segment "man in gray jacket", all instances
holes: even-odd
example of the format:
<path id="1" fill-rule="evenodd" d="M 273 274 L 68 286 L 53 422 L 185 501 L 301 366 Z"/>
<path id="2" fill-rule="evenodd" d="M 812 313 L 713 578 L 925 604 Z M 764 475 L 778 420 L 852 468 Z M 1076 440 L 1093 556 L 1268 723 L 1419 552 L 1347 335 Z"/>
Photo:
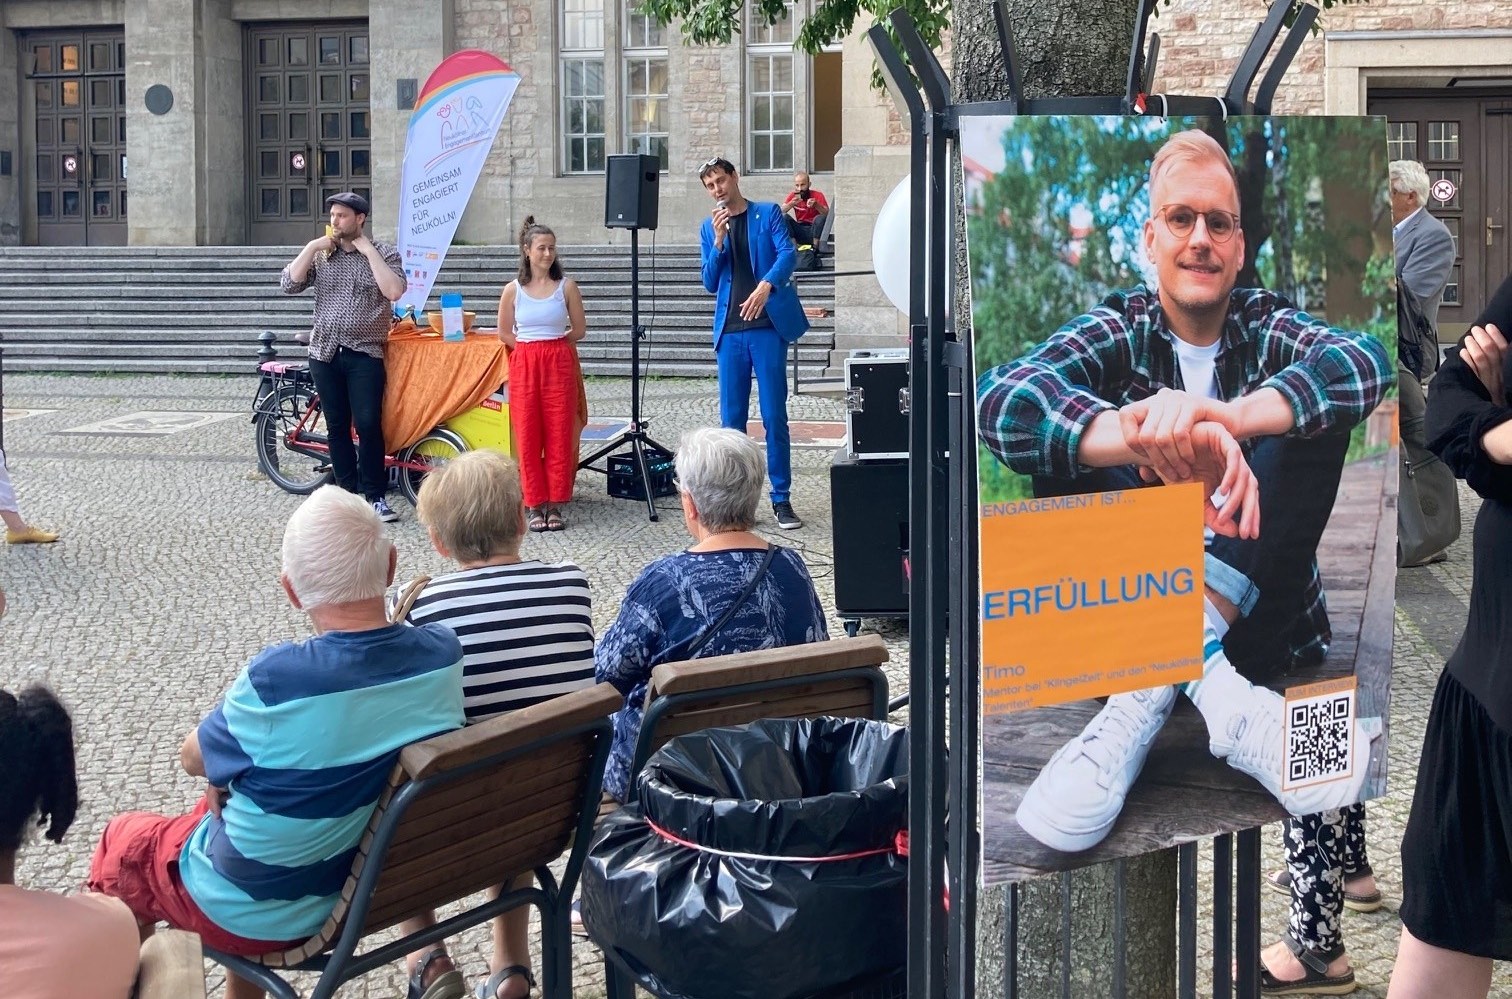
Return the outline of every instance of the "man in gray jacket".
<path id="1" fill-rule="evenodd" d="M 1425 207 L 1429 184 L 1425 169 L 1418 161 L 1400 160 L 1389 163 L 1390 191 L 1397 279 L 1401 286 L 1417 298 L 1433 332 L 1430 342 L 1422 343 L 1423 370 L 1410 371 L 1400 362 L 1406 348 L 1399 342 L 1399 403 L 1404 452 L 1410 460 L 1418 461 L 1427 455 L 1423 431 L 1424 397 L 1421 380 L 1431 375 L 1438 367 L 1437 314 L 1455 257 L 1454 239 L 1444 223 L 1430 214 Z M 1441 561 L 1447 556 L 1443 549 L 1422 557 L 1406 554 L 1399 548 L 1399 568 L 1413 568 Z M 1417 490 L 1403 488 L 1403 502 L 1416 502 Z M 1399 519 L 1399 533 L 1406 534 Z"/>
<path id="2" fill-rule="evenodd" d="M 1391 212 L 1394 224 L 1393 235 L 1397 278 L 1422 302 L 1425 315 L 1436 332 L 1438 312 L 1443 291 L 1451 273 L 1455 257 L 1453 237 L 1445 224 L 1425 210 L 1430 188 L 1428 176 L 1421 162 L 1397 159 L 1389 164 Z M 1429 369 L 1437 366 L 1436 356 Z"/>

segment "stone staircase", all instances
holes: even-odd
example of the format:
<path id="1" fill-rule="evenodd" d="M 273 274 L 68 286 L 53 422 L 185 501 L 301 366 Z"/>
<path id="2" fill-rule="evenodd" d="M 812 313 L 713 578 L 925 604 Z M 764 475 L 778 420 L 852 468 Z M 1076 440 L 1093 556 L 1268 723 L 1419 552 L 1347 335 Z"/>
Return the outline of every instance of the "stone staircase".
<path id="1" fill-rule="evenodd" d="M 293 337 L 309 327 L 312 295 L 284 296 L 278 290 L 279 271 L 298 251 L 292 247 L 158 247 L 100 248 L 0 247 L 0 266 L 6 274 L 8 311 L 0 331 L 6 371 L 246 373 L 255 367 L 261 333 L 272 330 L 281 359 L 303 358 L 305 351 Z M 714 375 L 715 365 L 710 338 L 713 298 L 702 289 L 697 246 L 670 245 L 642 251 L 640 267 L 640 317 L 650 336 L 642 345 L 642 373 L 652 377 Z M 563 246 L 562 262 L 583 291 L 589 333 L 578 349 L 586 374 L 624 376 L 629 373 L 631 272 L 628 247 Z M 465 309 L 477 311 L 479 325 L 493 326 L 499 292 L 518 270 L 518 251 L 508 247 L 460 246 L 451 249 L 433 291 L 462 292 Z M 804 304 L 829 310 L 798 343 L 798 363 L 804 378 L 823 372 L 834 344 L 834 278 L 821 270 L 798 276 Z"/>

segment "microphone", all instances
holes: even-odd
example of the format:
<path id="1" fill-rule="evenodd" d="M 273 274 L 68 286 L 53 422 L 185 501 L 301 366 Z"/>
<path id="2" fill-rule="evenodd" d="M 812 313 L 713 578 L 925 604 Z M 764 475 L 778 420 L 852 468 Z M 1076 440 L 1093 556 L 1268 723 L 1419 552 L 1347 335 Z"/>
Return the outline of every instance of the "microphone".
<path id="1" fill-rule="evenodd" d="M 716 210 L 725 209 L 727 208 L 727 199 L 723 198 L 719 198 L 716 202 Z M 726 230 L 728 230 L 728 220 L 725 221 Z M 717 229 L 717 222 L 716 224 L 716 231 Z"/>

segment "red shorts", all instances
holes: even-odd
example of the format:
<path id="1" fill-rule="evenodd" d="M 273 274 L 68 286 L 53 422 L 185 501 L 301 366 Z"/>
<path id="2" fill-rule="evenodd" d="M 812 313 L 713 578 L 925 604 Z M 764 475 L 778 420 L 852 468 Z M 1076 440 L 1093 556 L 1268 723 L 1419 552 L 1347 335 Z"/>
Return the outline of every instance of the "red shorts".
<path id="1" fill-rule="evenodd" d="M 221 929 L 204 914 L 190 896 L 179 875 L 179 858 L 186 842 L 209 809 L 203 798 L 189 814 L 174 818 L 145 812 L 124 813 L 108 822 L 92 860 L 87 885 L 88 890 L 115 897 L 126 903 L 141 924 L 150 925 L 162 920 L 174 928 L 198 933 L 204 946 L 230 954 L 254 956 L 285 950 L 303 941 L 262 941 L 243 938 Z"/>

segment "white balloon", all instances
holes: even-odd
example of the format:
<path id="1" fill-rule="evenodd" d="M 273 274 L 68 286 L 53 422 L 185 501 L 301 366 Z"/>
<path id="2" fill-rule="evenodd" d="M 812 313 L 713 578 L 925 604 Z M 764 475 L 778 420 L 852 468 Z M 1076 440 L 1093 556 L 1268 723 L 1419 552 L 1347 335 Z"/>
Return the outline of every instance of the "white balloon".
<path id="1" fill-rule="evenodd" d="M 873 265 L 876 279 L 890 302 L 905 315 L 909 314 L 911 241 L 910 226 L 910 179 L 906 176 L 889 194 L 876 220 L 872 243 Z"/>

